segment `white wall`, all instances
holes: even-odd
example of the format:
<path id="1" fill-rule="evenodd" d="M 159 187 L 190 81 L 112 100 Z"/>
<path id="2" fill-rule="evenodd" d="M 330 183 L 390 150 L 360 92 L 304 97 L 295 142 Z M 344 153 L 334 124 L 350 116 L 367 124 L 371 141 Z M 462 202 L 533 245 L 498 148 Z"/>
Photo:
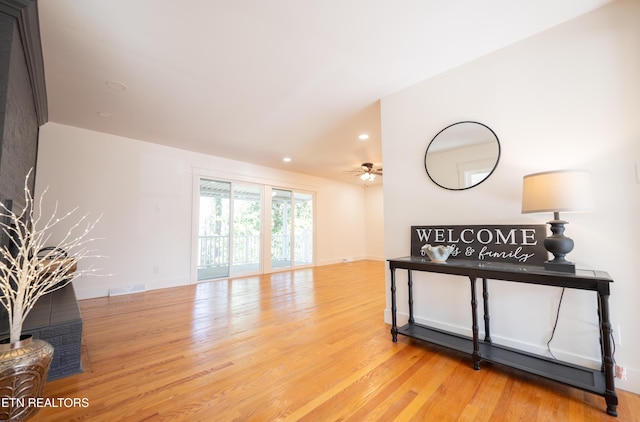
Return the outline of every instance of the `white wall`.
<path id="1" fill-rule="evenodd" d="M 319 266 L 339 262 L 346 258 L 363 259 L 367 257 L 364 210 L 366 197 L 364 186 L 337 182 L 186 151 L 54 123 L 46 123 L 40 130 L 36 186 L 36 196 L 48 185 L 47 206 L 50 210 L 57 199 L 60 209 L 66 211 L 78 206 L 81 213 L 90 212 L 93 217 L 103 215 L 93 234 L 100 239 L 92 245 L 109 258 L 96 261 L 108 277 L 86 277 L 73 283 L 80 299 L 108 295 L 109 289 L 144 284 L 147 290 L 191 283 L 193 172 L 203 172 L 225 178 L 316 191 L 316 261 Z"/>
<path id="2" fill-rule="evenodd" d="M 366 225 L 366 238 L 367 258 L 373 260 L 384 260 L 384 219 L 383 184 L 368 186 L 365 192 L 365 209 L 364 213 Z"/>
<path id="3" fill-rule="evenodd" d="M 640 185 L 636 180 L 634 164 L 640 160 L 640 1 L 623 0 L 389 96 L 382 101 L 382 136 L 385 173 L 384 194 L 385 256 L 389 258 L 410 255 L 410 225 L 544 223 L 553 216 L 541 214 L 520 214 L 522 176 L 533 172 L 576 167 L 591 171 L 598 208 L 592 213 L 563 215 L 569 222 L 566 233 L 575 240 L 575 249 L 569 256 L 579 267 L 606 270 L 612 277 L 611 315 L 616 333 L 616 361 L 629 370 L 629 381 L 615 380 L 618 387 L 640 393 L 640 337 L 637 330 L 640 319 L 640 246 Z M 498 135 L 502 148 L 501 160 L 492 178 L 475 188 L 459 192 L 440 189 L 429 180 L 423 168 L 424 151 L 432 137 L 445 126 L 461 120 L 474 120 L 489 125 Z M 493 281 L 491 287 L 493 340 L 544 354 L 554 321 L 560 290 L 548 287 L 516 285 Z M 557 357 L 595 366 L 600 361 L 595 294 L 585 292 L 566 291 L 552 350 Z M 453 277 L 420 274 L 417 278 L 416 316 L 420 320 L 470 335 L 469 294 L 468 281 Z M 400 292 L 399 311 L 407 313 L 406 292 Z M 390 300 L 388 296 L 385 321 L 389 322 Z M 407 276 L 399 273 L 399 282 L 404 283 Z"/>

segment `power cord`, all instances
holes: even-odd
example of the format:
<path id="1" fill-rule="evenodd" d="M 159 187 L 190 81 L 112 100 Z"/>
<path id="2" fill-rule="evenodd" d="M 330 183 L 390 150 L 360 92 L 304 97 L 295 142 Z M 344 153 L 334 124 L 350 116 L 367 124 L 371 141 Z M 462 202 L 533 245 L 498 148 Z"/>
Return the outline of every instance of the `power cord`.
<path id="1" fill-rule="evenodd" d="M 547 349 L 552 358 L 557 360 L 557 359 L 552 352 L 550 348 L 550 344 L 554 337 L 558 322 L 559 318 L 559 315 L 563 298 L 565 290 L 563 286 L 558 305 L 557 310 L 555 321 L 551 335 L 547 343 Z"/>
<path id="2" fill-rule="evenodd" d="M 550 344 L 554 337 L 558 322 L 559 318 L 559 315 L 564 294 L 566 288 L 562 288 L 562 289 L 557 309 L 555 321 L 552 331 L 551 335 L 547 343 L 547 349 L 552 358 L 557 360 L 557 359 L 552 352 L 550 348 Z M 612 359 L 614 366 L 616 365 L 615 356 L 616 350 L 615 337 L 612 329 L 610 335 L 612 347 Z"/>

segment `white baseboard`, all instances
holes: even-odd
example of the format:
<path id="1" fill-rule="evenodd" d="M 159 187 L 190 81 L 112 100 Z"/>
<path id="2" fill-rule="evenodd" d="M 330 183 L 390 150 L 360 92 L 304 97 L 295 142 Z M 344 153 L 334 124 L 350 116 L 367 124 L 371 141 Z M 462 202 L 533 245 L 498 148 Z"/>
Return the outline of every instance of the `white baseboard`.
<path id="1" fill-rule="evenodd" d="M 344 263 L 362 260 L 369 259 L 369 258 L 361 256 L 344 256 L 346 257 L 327 259 L 315 262 L 317 266 L 331 265 L 340 263 Z"/>
<path id="2" fill-rule="evenodd" d="M 128 294 L 138 293 L 146 291 L 180 286 L 189 284 L 187 277 L 183 278 L 172 278 L 152 280 L 147 280 L 139 283 L 123 284 L 127 281 L 121 280 L 112 280 L 112 285 L 99 282 L 98 277 L 94 277 L 93 280 L 88 277 L 86 279 L 80 280 L 76 280 L 73 282 L 76 298 L 80 300 L 102 297 L 116 296 Z"/>
<path id="3" fill-rule="evenodd" d="M 146 288 L 144 284 L 136 284 L 132 285 L 129 285 L 109 288 L 109 296 L 116 296 L 135 293 L 138 293 L 146 291 Z"/>

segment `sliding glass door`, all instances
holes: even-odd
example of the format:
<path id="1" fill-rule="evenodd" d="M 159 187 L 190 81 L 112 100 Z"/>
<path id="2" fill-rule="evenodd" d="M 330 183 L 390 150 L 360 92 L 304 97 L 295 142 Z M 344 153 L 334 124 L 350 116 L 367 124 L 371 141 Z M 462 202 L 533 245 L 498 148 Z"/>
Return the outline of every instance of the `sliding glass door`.
<path id="1" fill-rule="evenodd" d="M 272 189 L 272 201 L 271 260 L 272 269 L 287 268 L 304 265 L 309 265 L 313 263 L 313 195 L 279 189 Z"/>
<path id="2" fill-rule="evenodd" d="M 271 268 L 275 269 L 291 267 L 292 263 L 292 192 L 286 190 L 272 189 L 271 214 Z"/>
<path id="3" fill-rule="evenodd" d="M 294 199 L 294 266 L 309 265 L 313 264 L 313 249 L 314 239 L 313 235 L 314 231 L 313 216 L 313 195 L 309 194 L 294 192 Z"/>
<path id="4" fill-rule="evenodd" d="M 201 179 L 199 193 L 199 217 L 197 263 L 197 280 L 202 280 L 225 277 L 246 273 L 255 273 L 260 271 L 261 241 L 261 207 L 262 189 L 258 186 L 233 183 L 229 182 Z"/>
<path id="5" fill-rule="evenodd" d="M 197 276 L 198 280 L 228 277 L 230 273 L 230 243 L 231 183 L 211 180 L 201 179 L 200 184 L 199 219 L 198 235 Z"/>
<path id="6" fill-rule="evenodd" d="M 313 264 L 314 248 L 313 194 L 262 185 L 199 178 L 198 183 L 198 215 L 196 268 L 198 281 L 248 274 L 256 274 Z M 264 232 L 263 225 L 271 229 Z"/>
<path id="7" fill-rule="evenodd" d="M 256 273 L 260 271 L 261 244 L 261 215 L 262 189 L 258 186 L 237 184 L 233 184 L 233 222 L 232 251 L 233 261 L 231 275 L 250 273 Z"/>

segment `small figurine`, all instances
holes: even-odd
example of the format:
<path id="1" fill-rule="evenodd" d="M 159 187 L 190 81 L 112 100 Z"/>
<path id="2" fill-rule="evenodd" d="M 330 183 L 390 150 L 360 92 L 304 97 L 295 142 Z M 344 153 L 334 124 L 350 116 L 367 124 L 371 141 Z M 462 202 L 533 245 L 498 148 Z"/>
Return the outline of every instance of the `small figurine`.
<path id="1" fill-rule="evenodd" d="M 453 245 L 449 245 L 445 246 L 446 245 L 431 246 L 430 244 L 427 244 L 421 247 L 421 249 L 427 255 L 431 261 L 435 262 L 439 262 L 441 263 L 446 261 L 450 254 L 455 248 Z"/>

